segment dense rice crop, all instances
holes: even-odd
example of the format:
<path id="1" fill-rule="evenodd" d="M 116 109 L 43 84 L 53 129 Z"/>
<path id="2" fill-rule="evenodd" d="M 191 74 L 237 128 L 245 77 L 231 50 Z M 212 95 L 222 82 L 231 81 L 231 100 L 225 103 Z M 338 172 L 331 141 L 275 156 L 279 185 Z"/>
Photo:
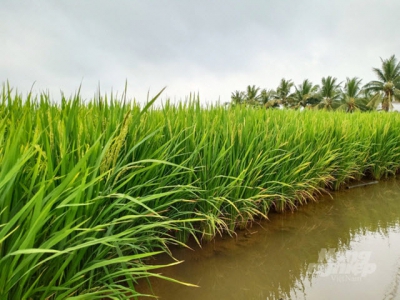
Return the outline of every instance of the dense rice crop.
<path id="1" fill-rule="evenodd" d="M 314 200 L 320 191 L 327 187 L 336 189 L 349 180 L 367 175 L 378 179 L 396 172 L 400 165 L 399 115 L 395 113 L 355 113 L 266 110 L 256 108 L 211 106 L 204 109 L 195 99 L 176 105 L 165 104 L 162 108 L 143 107 L 128 101 L 104 96 L 85 103 L 78 95 L 54 104 L 46 94 L 22 96 L 4 86 L 0 103 L 0 299 L 98 299 L 106 297 L 118 299 L 135 295 L 134 284 L 138 278 L 161 275 L 148 272 L 158 267 L 145 263 L 145 258 L 167 250 L 170 243 L 185 243 L 189 236 L 208 240 L 222 231 L 230 232 L 237 227 L 243 227 L 256 217 L 265 217 L 271 209 L 280 210 Z"/>

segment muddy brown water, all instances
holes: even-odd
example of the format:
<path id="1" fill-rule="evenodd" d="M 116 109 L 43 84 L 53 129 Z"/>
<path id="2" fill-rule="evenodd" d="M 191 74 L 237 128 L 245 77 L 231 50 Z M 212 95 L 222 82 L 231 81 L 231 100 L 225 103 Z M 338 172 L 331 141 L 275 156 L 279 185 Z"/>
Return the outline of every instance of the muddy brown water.
<path id="1" fill-rule="evenodd" d="M 280 214 L 270 214 L 269 220 L 253 226 L 249 231 L 239 232 L 236 238 L 220 238 L 200 248 L 195 246 L 193 251 L 185 249 L 173 249 L 173 255 L 184 262 L 176 266 L 158 270 L 162 274 L 179 280 L 196 284 L 198 288 L 188 287 L 157 279 L 152 281 L 152 292 L 145 283 L 141 282 L 139 286 L 140 291 L 154 294 L 165 300 L 186 299 L 192 300 L 217 299 L 354 299 L 400 299 L 400 179 L 393 179 L 376 184 L 333 193 L 331 198 L 327 196 L 320 198 L 319 202 L 300 207 L 297 211 Z M 167 256 L 158 256 L 151 264 L 171 262 Z"/>

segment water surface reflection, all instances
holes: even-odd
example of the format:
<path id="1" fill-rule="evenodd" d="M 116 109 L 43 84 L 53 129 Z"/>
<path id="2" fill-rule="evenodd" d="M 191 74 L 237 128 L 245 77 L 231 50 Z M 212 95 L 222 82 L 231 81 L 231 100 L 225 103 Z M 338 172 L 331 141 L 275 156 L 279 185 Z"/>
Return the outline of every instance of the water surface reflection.
<path id="1" fill-rule="evenodd" d="M 400 261 L 400 180 L 390 180 L 374 185 L 338 192 L 333 195 L 333 199 L 326 197 L 321 198 L 319 203 L 312 203 L 293 213 L 271 214 L 269 221 L 262 222 L 259 226 L 254 225 L 249 232 L 240 232 L 236 239 L 226 238 L 218 240 L 193 251 L 178 249 L 174 251 L 175 258 L 186 261 L 175 267 L 161 270 L 163 274 L 180 280 L 197 284 L 200 288 L 190 288 L 159 280 L 153 280 L 153 292 L 163 299 L 281 299 L 399 299 Z M 166 263 L 169 259 L 160 256 L 155 263 Z"/>

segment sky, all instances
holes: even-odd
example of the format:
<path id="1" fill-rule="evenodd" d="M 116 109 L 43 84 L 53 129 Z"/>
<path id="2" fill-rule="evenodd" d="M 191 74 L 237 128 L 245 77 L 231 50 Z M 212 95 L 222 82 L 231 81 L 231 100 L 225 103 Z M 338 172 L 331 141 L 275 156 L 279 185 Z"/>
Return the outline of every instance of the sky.
<path id="1" fill-rule="evenodd" d="M 375 79 L 372 67 L 381 67 L 381 58 L 385 59 L 393 55 L 400 57 L 399 19 L 400 1 L 396 0 L 223 0 L 77 0 L 59 1 L 41 0 L 31 1 L 1 0 L 0 11 L 0 83 L 8 82 L 21 93 L 26 93 L 33 87 L 35 94 L 46 90 L 56 99 L 61 91 L 67 95 L 73 95 L 81 86 L 81 95 L 86 99 L 92 98 L 97 91 L 121 95 L 127 81 L 127 97 L 145 103 L 148 94 L 153 96 L 166 86 L 161 98 L 176 101 L 185 100 L 190 93 L 199 94 L 202 103 L 229 102 L 231 93 L 237 90 L 245 90 L 248 85 L 255 85 L 262 88 L 275 89 L 282 78 L 291 79 L 297 85 L 307 78 L 317 85 L 325 76 L 335 76 L 340 81 L 356 76 L 363 79 L 363 84 Z"/>

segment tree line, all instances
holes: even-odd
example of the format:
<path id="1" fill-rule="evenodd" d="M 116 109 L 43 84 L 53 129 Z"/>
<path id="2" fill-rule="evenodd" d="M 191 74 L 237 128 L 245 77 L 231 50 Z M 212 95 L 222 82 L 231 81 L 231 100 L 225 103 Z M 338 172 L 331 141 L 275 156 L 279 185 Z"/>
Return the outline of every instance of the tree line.
<path id="1" fill-rule="evenodd" d="M 267 108 L 276 108 L 281 107 L 297 109 L 303 108 L 311 109 L 342 110 L 347 112 L 376 110 L 380 104 L 383 111 L 390 111 L 393 107 L 392 102 L 397 100 L 400 101 L 400 63 L 393 54 L 389 59 L 381 59 L 382 64 L 380 68 L 374 68 L 372 69 L 378 79 L 362 85 L 362 79 L 357 77 L 347 78 L 345 82 L 338 82 L 336 77 L 329 76 L 322 78 L 320 85 L 312 83 L 310 80 L 306 79 L 300 84 L 296 85 L 290 80 L 282 79 L 276 89 L 261 89 L 253 85 L 249 85 L 245 91 L 241 91 L 237 90 L 231 94 L 231 105 L 240 105 L 259 106 Z"/>

